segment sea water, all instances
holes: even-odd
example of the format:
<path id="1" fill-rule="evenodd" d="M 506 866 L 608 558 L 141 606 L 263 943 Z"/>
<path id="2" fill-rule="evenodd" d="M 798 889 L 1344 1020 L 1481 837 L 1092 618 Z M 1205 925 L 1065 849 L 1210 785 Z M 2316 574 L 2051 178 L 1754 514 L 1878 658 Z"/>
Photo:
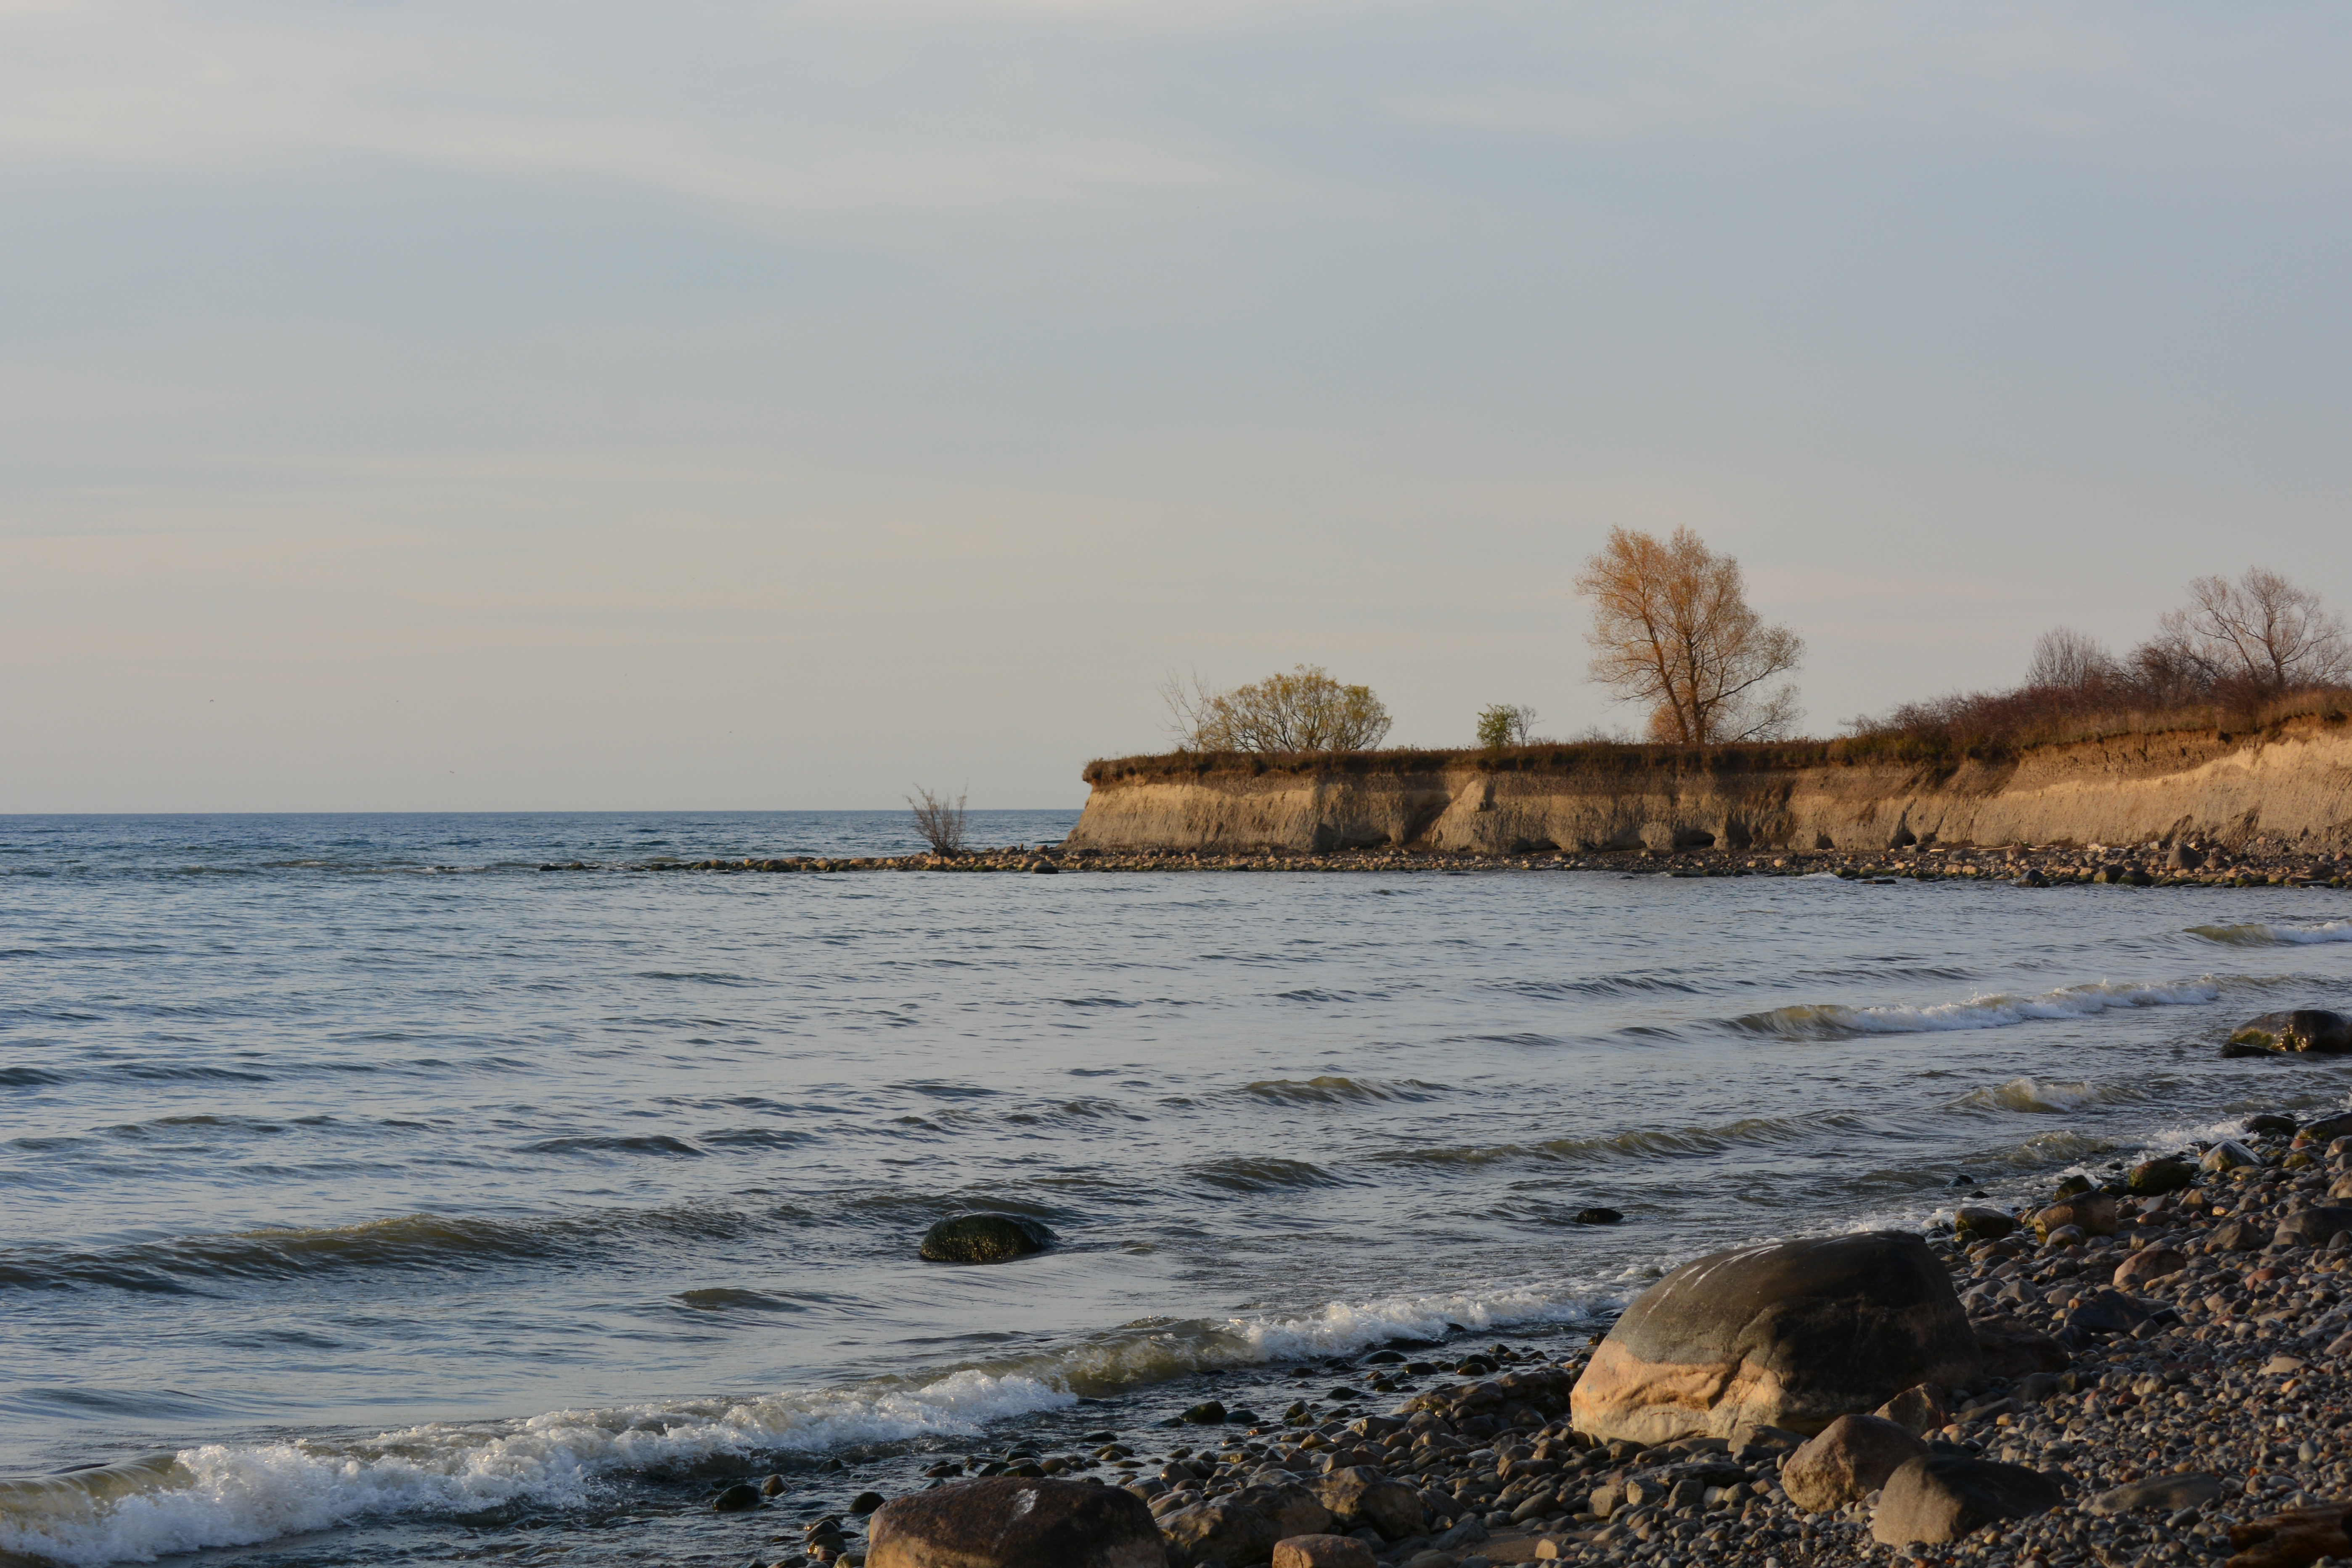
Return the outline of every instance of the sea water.
<path id="1" fill-rule="evenodd" d="M 911 1486 L 942 1455 L 1075 1451 L 1090 1433 L 1176 1442 L 1159 1424 L 1193 1400 L 1323 1398 L 1344 1359 L 1387 1342 L 1587 1336 L 1665 1267 L 1748 1239 L 1928 1222 L 1963 1196 L 2017 1197 L 2270 1110 L 2342 1107 L 2352 1068 L 2328 1060 L 2221 1060 L 2229 1025 L 2278 1006 L 2352 1005 L 2352 898 L 2328 889 L 2146 889 L 1496 870 L 1466 874 L 719 874 L 656 868 L 673 858 L 898 852 L 917 847 L 906 813 L 0 818 L 0 1553 L 90 1565 L 197 1552 L 242 1564 L 463 1559 L 744 1563 L 784 1554 L 789 1522 Z M 934 1220 L 982 1209 L 1038 1217 L 1060 1237 L 1045 1255 L 984 1268 L 922 1263 L 916 1245 Z M 1075 813 L 974 814 L 982 844 L 1056 840 Z M 774 1472 L 788 1483 L 778 1509 L 712 1515 L 718 1486 Z"/>

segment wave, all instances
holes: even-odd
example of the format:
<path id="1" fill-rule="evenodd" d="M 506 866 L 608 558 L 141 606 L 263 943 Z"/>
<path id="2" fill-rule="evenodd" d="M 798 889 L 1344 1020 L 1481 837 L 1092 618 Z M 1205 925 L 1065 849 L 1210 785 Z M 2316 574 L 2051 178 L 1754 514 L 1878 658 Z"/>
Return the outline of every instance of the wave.
<path id="1" fill-rule="evenodd" d="M 738 1472 L 760 1456 L 814 1455 L 853 1445 L 972 1436 L 999 1421 L 1074 1406 L 1083 1398 L 1201 1372 L 1357 1352 L 1381 1343 L 1534 1323 L 1595 1321 L 1609 1302 L 1524 1282 L 1486 1291 L 1447 1291 L 1326 1305 L 1297 1313 L 1136 1323 L 1056 1351 L 922 1376 L 746 1398 L 651 1403 L 604 1409 L 561 1410 L 521 1421 L 428 1424 L 358 1440 L 315 1438 L 248 1445 L 215 1444 L 37 1480 L 0 1482 L 0 1557 L 14 1554 L 89 1568 L 212 1548 L 243 1546 L 372 1521 L 433 1517 L 496 1518 L 520 1510 L 588 1506 L 620 1479 Z M 733 1292 L 695 1292 L 703 1310 L 761 1306 Z"/>
<path id="2" fill-rule="evenodd" d="M 1384 1152 L 1372 1157 L 1375 1163 L 1447 1167 L 1475 1166 L 1505 1161 L 1528 1159 L 1587 1163 L 1596 1158 L 1644 1160 L 1714 1155 L 1739 1146 L 1768 1146 L 1795 1143 L 1827 1133 L 1868 1130 L 1874 1125 L 1868 1118 L 1847 1111 L 1817 1115 L 1744 1118 L 1713 1127 L 1634 1129 L 1603 1135 L 1562 1138 L 1528 1143 L 1431 1147 Z"/>
<path id="3" fill-rule="evenodd" d="M 2189 928 L 2188 933 L 2219 944 L 2240 946 L 2306 945 L 2352 942 L 2352 920 L 2338 920 L 2310 925 L 2252 923 L 2204 925 Z"/>
<path id="4" fill-rule="evenodd" d="M 1315 1164 L 1276 1156 L 1234 1156 L 1192 1165 L 1189 1173 L 1205 1184 L 1230 1192 L 1250 1194 L 1278 1190 L 1347 1185 L 1349 1181 Z"/>
<path id="5" fill-rule="evenodd" d="M 292 1279 L 326 1272 L 374 1269 L 464 1271 L 606 1251 L 614 1238 L 630 1233 L 727 1242 L 763 1231 L 764 1221 L 720 1209 L 677 1208 L 516 1221 L 415 1214 L 343 1226 L 275 1229 L 180 1237 L 97 1250 L 54 1251 L 24 1247 L 0 1250 L 0 1289 L 108 1288 L 147 1293 L 194 1293 L 215 1284 Z"/>
<path id="6" fill-rule="evenodd" d="M 2085 1106 L 2129 1102 L 2148 1098 L 2146 1086 L 2053 1081 L 2024 1076 L 1994 1087 L 1974 1089 L 1955 1102 L 1959 1107 L 2040 1113 L 2073 1111 Z"/>
<path id="7" fill-rule="evenodd" d="M 1410 1079 L 1389 1082 L 1324 1074 L 1307 1080 L 1277 1079 L 1255 1081 L 1245 1086 L 1243 1092 L 1260 1099 L 1293 1104 L 1334 1104 L 1391 1101 L 1421 1102 L 1433 1100 L 1446 1092 L 1446 1086 Z"/>
<path id="8" fill-rule="evenodd" d="M 1741 1032 L 1796 1039 L 1839 1039 L 1868 1035 L 1953 1031 L 2001 1027 L 2031 1021 L 2092 1016 L 2108 1010 L 2153 1006 L 2209 1005 L 2220 997 L 2220 985 L 2209 979 L 2168 984 L 2095 984 L 2064 987 L 2027 997 L 2003 993 L 1983 994 L 1963 1001 L 1925 1006 L 1892 1005 L 1857 1007 L 1833 1004 L 1787 1006 L 1726 1020 L 1727 1026 Z"/>

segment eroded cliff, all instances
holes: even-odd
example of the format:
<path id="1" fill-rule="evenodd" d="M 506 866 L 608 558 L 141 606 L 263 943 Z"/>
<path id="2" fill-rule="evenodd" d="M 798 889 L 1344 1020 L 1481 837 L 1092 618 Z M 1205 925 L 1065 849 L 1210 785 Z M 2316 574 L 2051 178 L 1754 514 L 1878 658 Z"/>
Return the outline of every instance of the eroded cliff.
<path id="1" fill-rule="evenodd" d="M 2000 761 L 1910 763 L 1837 746 L 1683 752 L 1654 748 L 1532 750 L 1511 753 L 1376 753 L 1320 761 L 1165 757 L 1090 766 L 1091 795 L 1069 843 L 1076 847 L 1319 851 L 1387 844 L 1474 853 L 1718 847 L 1871 850 L 1917 840 L 1952 844 L 2132 843 L 2187 837 L 2234 845 L 2259 836 L 2336 847 L 2352 837 L 2352 721 L 2336 715 L 2298 720 L 2254 735 L 2177 731 L 2041 747 Z"/>

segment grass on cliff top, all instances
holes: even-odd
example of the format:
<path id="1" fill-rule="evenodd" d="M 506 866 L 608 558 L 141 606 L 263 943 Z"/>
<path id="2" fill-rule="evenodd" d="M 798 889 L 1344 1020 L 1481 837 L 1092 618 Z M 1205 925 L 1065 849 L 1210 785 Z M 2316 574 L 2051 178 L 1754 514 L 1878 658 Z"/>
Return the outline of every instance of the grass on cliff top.
<path id="1" fill-rule="evenodd" d="M 2015 710 L 1990 716 L 1963 710 L 1898 725 L 1858 723 L 1855 733 L 1844 737 L 1702 747 L 1606 742 L 1559 742 L 1496 749 L 1397 748 L 1360 752 L 1278 753 L 1179 752 L 1088 762 L 1082 775 L 1089 785 L 1120 780 L 1317 772 L 1379 775 L 1437 772 L 1448 768 L 1625 776 L 1656 770 L 1751 773 L 1835 766 L 1886 765 L 1949 770 L 1968 762 L 2009 763 L 2039 747 L 2190 733 L 2226 741 L 2280 733 L 2292 726 L 2344 723 L 2352 709 L 2352 691 L 2327 688 L 2243 706 L 2212 704 L 2153 711 Z"/>

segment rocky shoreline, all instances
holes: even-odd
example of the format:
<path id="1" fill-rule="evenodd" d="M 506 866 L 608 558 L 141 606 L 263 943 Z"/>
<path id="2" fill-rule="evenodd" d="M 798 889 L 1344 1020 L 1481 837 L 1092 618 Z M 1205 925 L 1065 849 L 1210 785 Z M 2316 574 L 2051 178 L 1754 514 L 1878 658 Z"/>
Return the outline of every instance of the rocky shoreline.
<path id="1" fill-rule="evenodd" d="M 1391 847 L 1321 852 L 1268 849 L 1243 852 L 1109 849 L 1048 845 L 1003 847 L 962 854 L 841 858 L 797 856 L 647 860 L 616 868 L 652 872 L 759 873 L 941 872 L 957 874 L 1097 872 L 1443 872 L 1566 870 L 1686 878 L 1837 876 L 1850 880 L 2001 880 L 2027 886 L 2100 883 L 2147 887 L 2345 886 L 2352 855 L 2305 851 L 2263 839 L 2233 847 L 2177 844 L 2002 847 L 1909 845 L 1876 853 L 1688 849 L 1483 855 Z M 574 862 L 541 865 L 541 872 L 603 870 L 617 868 Z"/>
<path id="2" fill-rule="evenodd" d="M 2223 1561 L 2237 1568 L 2286 1568 L 2352 1553 L 2335 1500 L 2352 1497 L 2352 1115 L 2305 1124 L 2263 1115 L 2241 1138 L 2060 1185 L 2046 1203 L 2014 1211 L 1966 1202 L 1920 1237 L 1885 1234 L 1783 1247 L 1885 1246 L 1916 1255 L 1938 1311 L 1975 1341 L 1953 1387 L 1924 1383 L 1811 1438 L 1752 1417 L 1798 1395 L 1780 1388 L 1727 1430 L 1651 1441 L 1594 1433 L 1687 1400 L 1690 1368 L 1669 1368 L 1669 1393 L 1642 1392 L 1642 1315 L 1693 1269 L 1742 1266 L 1762 1247 L 1688 1265 L 1637 1301 L 1611 1334 L 1384 1349 L 1318 1363 L 1303 1376 L 1322 1384 L 1278 1413 L 1204 1404 L 1168 1426 L 1065 1453 L 977 1453 L 932 1465 L 925 1487 L 887 1506 L 878 1492 L 789 1538 L 768 1567 L 905 1568 L 934 1563 L 1170 1563 L 1174 1568 L 1485 1568 L 1503 1563 L 2009 1565 L 2074 1568 Z M 1028 1489 L 1016 1509 L 1059 1544 L 952 1557 L 955 1509 L 1004 1511 L 970 1479 Z M 1124 1520 L 1055 1526 L 1056 1497 Z"/>

